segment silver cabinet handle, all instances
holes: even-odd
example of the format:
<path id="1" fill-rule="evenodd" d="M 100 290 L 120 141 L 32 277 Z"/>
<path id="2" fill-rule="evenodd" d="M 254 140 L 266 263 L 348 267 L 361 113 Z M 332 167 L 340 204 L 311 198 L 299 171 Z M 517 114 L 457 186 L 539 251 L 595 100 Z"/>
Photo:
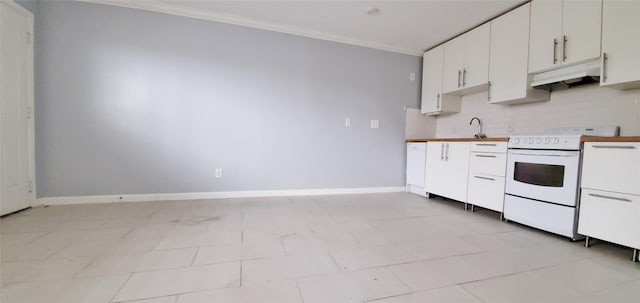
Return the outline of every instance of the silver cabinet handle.
<path id="1" fill-rule="evenodd" d="M 438 93 L 437 96 L 437 110 L 440 110 L 441 107 L 440 102 L 440 93 Z"/>
<path id="2" fill-rule="evenodd" d="M 487 155 L 477 154 L 474 156 L 478 157 L 489 158 L 496 158 L 496 156 L 494 155 Z"/>
<path id="3" fill-rule="evenodd" d="M 607 80 L 607 69 L 606 71 L 608 57 L 606 52 L 603 52 L 603 57 L 602 62 L 603 60 L 602 67 L 602 81 L 604 84 Z"/>
<path id="4" fill-rule="evenodd" d="M 462 86 L 465 87 L 466 85 L 466 78 L 467 70 L 465 69 L 463 69 L 462 80 Z"/>
<path id="5" fill-rule="evenodd" d="M 556 38 L 554 38 L 553 41 L 553 64 L 556 64 L 557 62 L 557 55 L 556 57 L 557 47 L 558 43 Z"/>
<path id="6" fill-rule="evenodd" d="M 495 181 L 495 179 L 486 177 L 478 176 L 473 176 L 476 178 L 486 180 Z"/>
<path id="7" fill-rule="evenodd" d="M 458 71 L 458 89 L 461 85 L 461 77 L 462 73 L 459 69 Z"/>
<path id="8" fill-rule="evenodd" d="M 562 50 L 563 62 L 567 60 L 566 51 L 567 39 L 566 35 L 563 35 L 563 45 Z"/>
<path id="9" fill-rule="evenodd" d="M 444 143 L 441 143 L 441 161 L 444 160 Z"/>
<path id="10" fill-rule="evenodd" d="M 488 101 L 491 101 L 491 81 L 489 81 L 488 84 L 488 91 L 487 93 Z"/>
<path id="11" fill-rule="evenodd" d="M 619 201 L 628 202 L 632 202 L 632 200 L 625 198 L 616 197 L 603 195 L 597 194 L 589 193 L 589 195 L 594 197 L 608 199 Z"/>
<path id="12" fill-rule="evenodd" d="M 497 144 L 495 143 L 476 143 L 476 146 L 497 146 Z"/>
<path id="13" fill-rule="evenodd" d="M 446 143 L 446 148 L 445 157 L 445 161 L 448 161 L 449 157 L 448 155 L 449 153 L 449 145 L 450 144 Z"/>
<path id="14" fill-rule="evenodd" d="M 636 147 L 634 146 L 628 145 L 630 146 L 625 146 L 607 145 L 593 145 L 593 148 L 613 149 L 636 149 Z"/>

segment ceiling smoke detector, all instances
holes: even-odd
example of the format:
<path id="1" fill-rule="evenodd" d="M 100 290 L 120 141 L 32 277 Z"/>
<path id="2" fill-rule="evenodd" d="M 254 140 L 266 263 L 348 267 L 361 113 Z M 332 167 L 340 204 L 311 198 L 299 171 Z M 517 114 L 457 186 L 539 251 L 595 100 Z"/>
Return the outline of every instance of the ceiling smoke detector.
<path id="1" fill-rule="evenodd" d="M 380 11 L 380 9 L 376 7 L 370 7 L 366 9 L 366 14 L 371 16 L 378 15 Z"/>

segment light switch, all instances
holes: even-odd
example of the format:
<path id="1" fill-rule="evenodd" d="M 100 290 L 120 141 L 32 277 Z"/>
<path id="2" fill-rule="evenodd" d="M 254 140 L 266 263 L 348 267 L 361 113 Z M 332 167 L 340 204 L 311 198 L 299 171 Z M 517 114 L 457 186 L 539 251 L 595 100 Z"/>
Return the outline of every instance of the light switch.
<path id="1" fill-rule="evenodd" d="M 351 126 L 351 122 L 350 118 L 346 118 L 345 121 L 345 125 L 346 127 L 350 127 Z"/>
<path id="2" fill-rule="evenodd" d="M 371 127 L 372 129 L 376 129 L 379 128 L 379 120 L 371 120 Z"/>

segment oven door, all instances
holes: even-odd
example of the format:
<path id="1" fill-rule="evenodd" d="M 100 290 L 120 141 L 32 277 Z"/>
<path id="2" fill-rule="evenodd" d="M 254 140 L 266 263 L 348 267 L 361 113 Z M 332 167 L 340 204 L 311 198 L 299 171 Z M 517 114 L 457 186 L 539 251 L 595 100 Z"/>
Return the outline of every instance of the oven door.
<path id="1" fill-rule="evenodd" d="M 512 149 L 508 151 L 507 168 L 506 193 L 511 195 L 570 206 L 575 206 L 577 198 L 580 152 L 576 151 L 530 150 L 524 150 Z"/>

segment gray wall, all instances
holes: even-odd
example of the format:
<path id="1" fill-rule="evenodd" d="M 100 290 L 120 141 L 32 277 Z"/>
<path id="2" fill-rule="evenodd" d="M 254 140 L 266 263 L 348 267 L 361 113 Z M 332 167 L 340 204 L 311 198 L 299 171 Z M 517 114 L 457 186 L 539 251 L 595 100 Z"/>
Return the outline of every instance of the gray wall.
<path id="1" fill-rule="evenodd" d="M 36 155 L 38 196 L 59 196 L 223 191 L 404 186 L 404 106 L 418 107 L 421 58 L 342 44 L 225 24 L 124 8 L 84 3 L 48 1 L 37 4 L 36 47 Z M 369 119 L 380 119 L 381 129 L 369 129 Z M 223 179 L 214 179 L 214 168 L 224 168 Z M 344 118 L 352 118 L 352 128 L 344 127 Z M 416 81 L 409 81 L 410 72 L 418 74 Z"/>

